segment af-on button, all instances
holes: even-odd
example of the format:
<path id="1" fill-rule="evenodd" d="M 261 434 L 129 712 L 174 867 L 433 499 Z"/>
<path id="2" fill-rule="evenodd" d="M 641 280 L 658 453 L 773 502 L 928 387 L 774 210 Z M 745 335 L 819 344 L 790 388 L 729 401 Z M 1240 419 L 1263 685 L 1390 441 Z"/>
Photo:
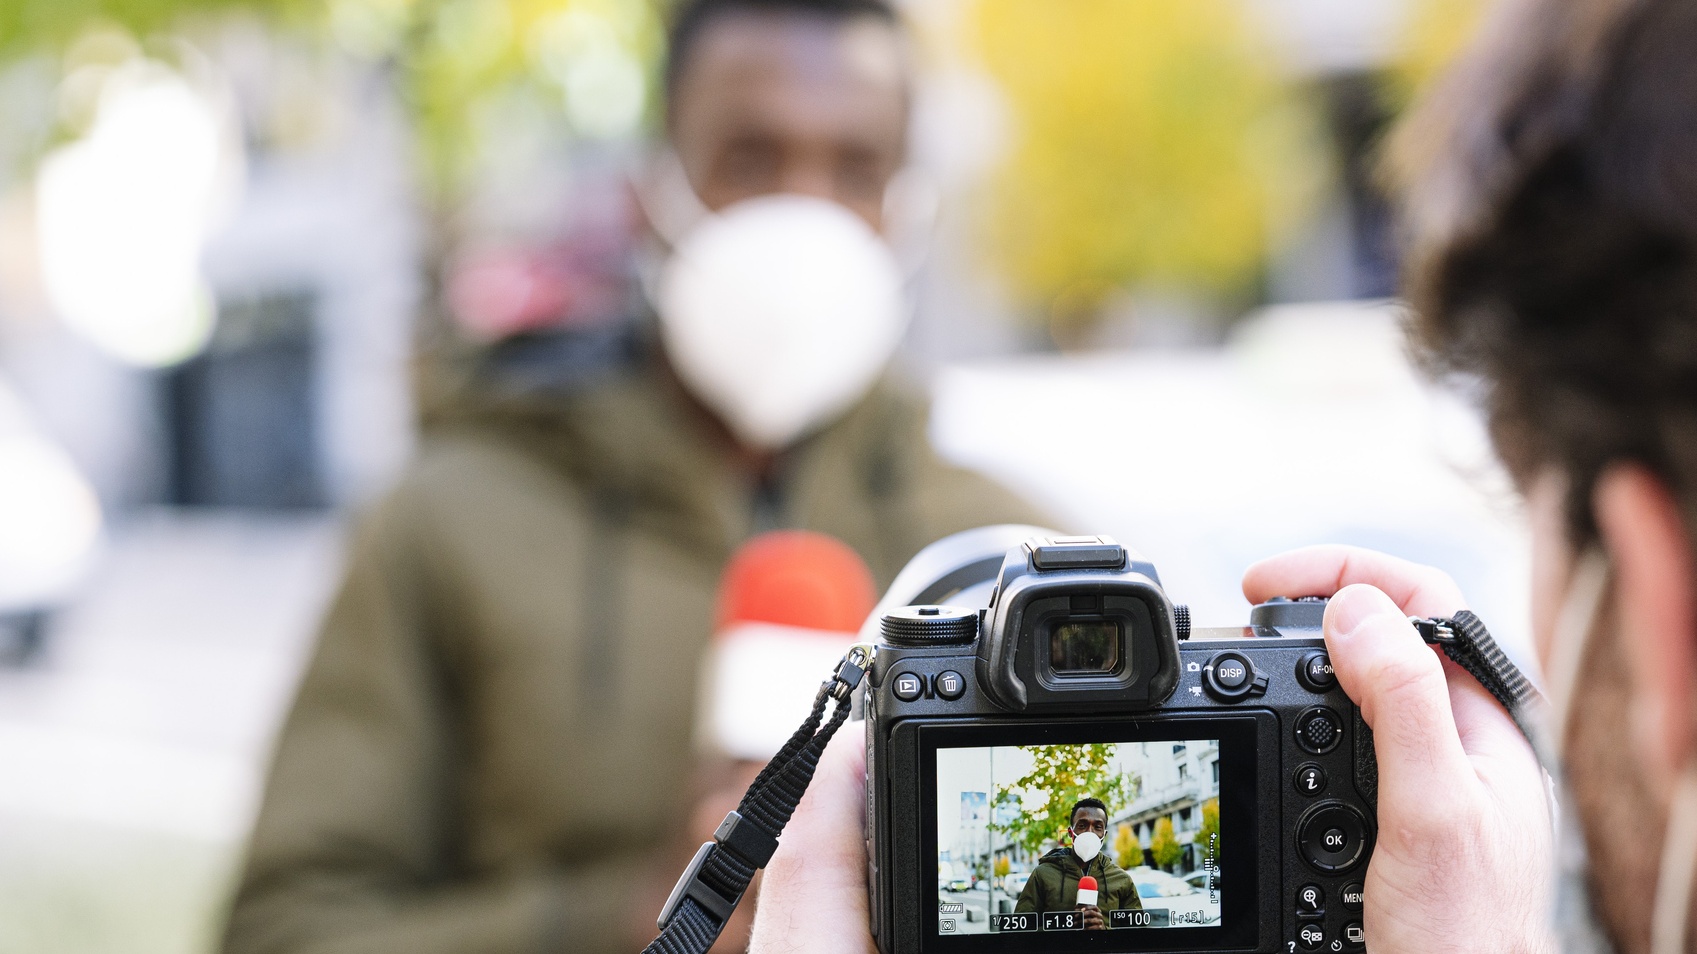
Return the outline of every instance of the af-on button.
<path id="1" fill-rule="evenodd" d="M 1297 680 L 1312 693 L 1325 694 L 1337 685 L 1336 677 L 1329 655 L 1321 650 L 1306 654 L 1299 662 L 1296 669 Z"/>

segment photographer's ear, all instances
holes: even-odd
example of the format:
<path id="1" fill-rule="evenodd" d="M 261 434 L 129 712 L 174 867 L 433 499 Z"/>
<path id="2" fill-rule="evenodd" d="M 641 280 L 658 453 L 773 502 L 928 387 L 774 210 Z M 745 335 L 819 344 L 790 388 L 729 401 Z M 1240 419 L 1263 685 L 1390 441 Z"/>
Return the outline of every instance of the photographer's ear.
<path id="1" fill-rule="evenodd" d="M 1616 640 L 1601 650 L 1625 652 L 1633 682 L 1630 730 L 1649 786 L 1664 803 L 1670 799 L 1678 776 L 1697 759 L 1697 708 L 1692 704 L 1697 687 L 1697 571 L 1685 520 L 1675 497 L 1664 482 L 1641 465 L 1625 464 L 1609 468 L 1597 483 L 1593 500 L 1595 517 L 1614 570 Z"/>

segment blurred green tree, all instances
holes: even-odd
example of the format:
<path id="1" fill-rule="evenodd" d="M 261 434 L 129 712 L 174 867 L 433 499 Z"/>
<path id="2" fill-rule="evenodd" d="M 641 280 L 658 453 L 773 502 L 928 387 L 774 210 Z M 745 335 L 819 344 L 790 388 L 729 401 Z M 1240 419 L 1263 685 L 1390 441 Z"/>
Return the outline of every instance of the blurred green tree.
<path id="1" fill-rule="evenodd" d="M 1169 870 L 1182 858 L 1183 850 L 1176 838 L 1171 817 L 1163 816 L 1157 820 L 1151 839 L 1150 849 L 1157 866 Z"/>
<path id="2" fill-rule="evenodd" d="M 322 0 L 9 0 L 0 6 L 0 60 L 31 53 L 57 52 L 93 26 L 115 27 L 140 36 L 171 30 L 196 16 L 231 11 L 246 11 L 292 19 L 309 15 L 323 4 Z"/>
<path id="3" fill-rule="evenodd" d="M 995 877 L 1000 878 L 1004 877 L 1011 872 L 1011 862 L 1007 855 L 997 855 L 993 864 L 993 873 Z"/>
<path id="4" fill-rule="evenodd" d="M 1014 843 L 1034 854 L 1041 852 L 1048 843 L 1059 839 L 1071 825 L 1070 813 L 1074 804 L 1084 797 L 1095 797 L 1108 804 L 1110 817 L 1118 804 L 1124 801 L 1133 790 L 1135 780 L 1112 769 L 1109 764 L 1115 745 L 1106 743 L 1057 746 L 1021 746 L 1034 758 L 1034 767 L 1029 773 L 1010 784 L 995 786 L 993 818 L 1004 817 L 1004 808 L 1012 807 L 1011 820 L 1005 823 L 992 822 L 989 829 L 1008 835 Z M 1029 807 L 1035 797 L 1044 799 L 1034 811 Z"/>
<path id="5" fill-rule="evenodd" d="M 142 39 L 194 31 L 231 13 L 257 16 L 270 25 L 337 46 L 358 57 L 384 64 L 413 116 L 427 182 L 439 200 L 462 188 L 484 141 L 511 116 L 504 105 L 526 97 L 542 100 L 582 138 L 620 138 L 637 131 L 656 113 L 654 90 L 664 39 L 661 0 L 8 0 L 0 5 L 0 64 L 29 54 L 59 54 L 93 29 L 117 30 Z"/>

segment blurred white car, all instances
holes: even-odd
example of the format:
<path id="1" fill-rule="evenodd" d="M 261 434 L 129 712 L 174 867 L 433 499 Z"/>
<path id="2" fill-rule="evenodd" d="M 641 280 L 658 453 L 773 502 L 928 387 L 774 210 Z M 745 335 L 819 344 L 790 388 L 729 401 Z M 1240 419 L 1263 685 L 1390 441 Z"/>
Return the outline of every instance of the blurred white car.
<path id="1" fill-rule="evenodd" d="M 48 613 L 67 602 L 86 572 L 101 535 L 102 516 L 96 494 L 66 453 L 38 432 L 20 399 L 0 380 L 0 660 L 27 658 L 39 645 Z"/>
<path id="2" fill-rule="evenodd" d="M 1024 872 L 1012 872 L 1003 877 L 1003 889 L 1007 894 L 1017 897 L 1021 892 L 1031 876 L 1030 871 Z"/>

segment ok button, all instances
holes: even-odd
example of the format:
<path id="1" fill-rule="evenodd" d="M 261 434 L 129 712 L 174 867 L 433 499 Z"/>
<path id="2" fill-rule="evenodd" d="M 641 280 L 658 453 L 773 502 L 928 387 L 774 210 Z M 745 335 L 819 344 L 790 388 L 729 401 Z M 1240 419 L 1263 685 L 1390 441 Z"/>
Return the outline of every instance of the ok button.
<path id="1" fill-rule="evenodd" d="M 1298 849 L 1306 861 L 1317 870 L 1327 873 L 1346 871 L 1356 865 L 1365 854 L 1369 836 L 1368 823 L 1358 810 L 1341 802 L 1328 802 L 1311 809 L 1299 823 L 1297 831 Z"/>

